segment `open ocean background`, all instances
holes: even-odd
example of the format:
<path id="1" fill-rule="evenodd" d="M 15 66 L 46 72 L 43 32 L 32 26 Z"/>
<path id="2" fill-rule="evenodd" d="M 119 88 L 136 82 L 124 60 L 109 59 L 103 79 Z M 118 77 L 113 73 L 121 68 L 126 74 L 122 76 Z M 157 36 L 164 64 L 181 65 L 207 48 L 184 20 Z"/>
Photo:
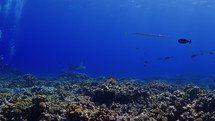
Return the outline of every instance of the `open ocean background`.
<path id="1" fill-rule="evenodd" d="M 140 78 L 151 77 L 149 78 L 166 77 L 172 77 L 180 75 L 195 76 L 211 76 L 215 75 L 215 54 L 204 53 L 194 58 L 190 58 L 194 54 L 199 54 L 199 52 L 192 50 L 201 50 L 215 52 L 215 1 L 213 0 L 125 0 L 0 0 L 0 28 L 1 32 L 0 45 L 0 56 L 3 57 L 4 63 L 9 64 L 24 73 L 30 73 L 38 75 L 57 75 L 68 70 L 69 65 L 79 65 L 81 62 L 87 68 L 79 71 L 94 76 L 136 77 Z M 126 33 L 142 33 L 162 35 L 167 35 L 172 37 L 161 37 L 134 35 Z M 192 44 L 181 44 L 177 42 L 179 38 L 192 39 Z M 173 59 L 163 59 L 168 56 L 173 56 Z"/>

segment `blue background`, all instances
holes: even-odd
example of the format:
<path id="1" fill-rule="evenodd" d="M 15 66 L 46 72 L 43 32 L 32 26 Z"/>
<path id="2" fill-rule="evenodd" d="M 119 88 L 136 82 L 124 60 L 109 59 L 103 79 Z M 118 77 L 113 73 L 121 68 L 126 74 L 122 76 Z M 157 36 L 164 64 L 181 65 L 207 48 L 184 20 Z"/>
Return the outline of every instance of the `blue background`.
<path id="1" fill-rule="evenodd" d="M 134 77 L 143 77 L 172 76 L 181 74 L 200 75 L 215 75 L 215 55 L 205 53 L 192 59 L 191 55 L 200 53 L 192 50 L 202 50 L 215 52 L 215 22 L 215 2 L 211 0 L 204 0 L 200 1 L 192 0 L 108 0 L 31 0 L 25 1 L 20 19 L 17 23 L 16 18 L 16 8 L 12 5 L 10 13 L 6 18 L 4 11 L 5 0 L 1 1 L 0 21 L 0 25 L 2 32 L 2 37 L 0 43 L 0 55 L 4 56 L 6 61 L 26 73 L 31 73 L 39 75 L 58 74 L 68 70 L 68 66 L 73 65 L 78 65 L 82 62 L 86 67 L 86 69 L 78 71 L 87 73 L 91 75 L 96 75 Z M 167 35 L 172 37 L 162 37 L 146 36 L 126 34 L 127 32 L 134 33 L 141 33 Z M 181 38 L 192 39 L 192 44 L 180 44 L 177 40 Z M 12 55 L 9 54 L 11 50 L 11 39 L 13 39 L 12 45 L 15 45 L 15 53 Z M 172 56 L 175 58 L 167 60 L 162 59 L 167 56 Z M 149 61 L 148 67 L 144 67 L 144 61 Z M 11 4 L 17 4 L 22 0 L 17 0 Z"/>

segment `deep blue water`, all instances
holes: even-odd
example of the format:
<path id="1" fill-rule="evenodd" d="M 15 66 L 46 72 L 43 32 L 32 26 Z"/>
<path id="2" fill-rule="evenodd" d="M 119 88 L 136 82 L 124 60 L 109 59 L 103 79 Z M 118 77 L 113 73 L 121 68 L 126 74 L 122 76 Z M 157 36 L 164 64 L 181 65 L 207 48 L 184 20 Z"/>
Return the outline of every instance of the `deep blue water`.
<path id="1" fill-rule="evenodd" d="M 123 0 L 0 0 L 0 28 L 1 32 L 0 45 L 0 54 L 5 63 L 9 64 L 25 73 L 31 73 L 41 75 L 58 74 L 68 70 L 69 65 L 78 65 L 82 62 L 87 69 L 77 71 L 87 73 L 93 75 L 118 76 L 135 77 L 146 77 L 169 76 L 182 74 L 201 75 L 215 75 L 215 54 L 204 53 L 192 59 L 191 55 L 201 53 L 192 50 L 201 50 L 215 52 L 215 1 L 211 0 L 202 0 L 198 1 L 194 0 Z M 172 37 L 159 37 L 127 34 L 128 32 L 133 33 L 142 33 L 163 35 L 167 35 Z M 179 38 L 192 39 L 192 44 L 181 44 L 177 42 Z M 173 56 L 173 58 L 168 60 L 163 59 L 167 56 Z M 147 66 L 143 67 L 146 60 Z"/>

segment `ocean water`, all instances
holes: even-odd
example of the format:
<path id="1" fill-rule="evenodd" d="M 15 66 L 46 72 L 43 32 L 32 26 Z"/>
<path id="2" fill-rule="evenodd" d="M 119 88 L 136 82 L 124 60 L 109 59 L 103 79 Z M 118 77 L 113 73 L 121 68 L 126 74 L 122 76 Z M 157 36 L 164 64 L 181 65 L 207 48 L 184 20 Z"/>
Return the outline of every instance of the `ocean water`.
<path id="1" fill-rule="evenodd" d="M 0 0 L 0 54 L 3 64 L 10 65 L 23 73 L 31 73 L 37 75 L 57 75 L 66 71 L 74 71 L 67 69 L 72 65 L 77 65 L 82 64 L 87 68 L 75 71 L 86 73 L 93 76 L 98 76 L 102 75 L 106 76 L 129 77 L 168 77 L 182 75 L 194 75 L 203 76 L 208 75 L 213 76 L 215 73 L 214 69 L 215 67 L 215 34 L 214 30 L 215 26 L 215 0 L 157 0 L 153 1 L 149 0 Z M 142 33 L 160 35 L 166 35 L 171 37 L 163 37 L 139 35 L 127 34 L 128 33 Z M 182 44 L 177 41 L 182 38 L 193 41 L 191 44 Z M 193 58 L 190 57 L 195 54 L 198 55 Z M 172 57 L 166 60 L 165 57 Z M 201 52 L 193 50 L 201 50 Z"/>
<path id="2" fill-rule="evenodd" d="M 0 0 L 0 121 L 215 121 L 215 30 L 215 0 Z"/>

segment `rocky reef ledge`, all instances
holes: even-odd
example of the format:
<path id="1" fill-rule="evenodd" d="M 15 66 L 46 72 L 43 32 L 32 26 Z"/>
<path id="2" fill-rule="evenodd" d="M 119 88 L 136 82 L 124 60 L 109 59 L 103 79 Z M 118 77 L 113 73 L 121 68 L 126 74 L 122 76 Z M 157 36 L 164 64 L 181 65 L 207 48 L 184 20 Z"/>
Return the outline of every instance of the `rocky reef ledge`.
<path id="1" fill-rule="evenodd" d="M 100 77 L 94 78 L 82 73 L 72 72 L 67 72 L 57 77 L 37 77 L 31 74 L 27 74 L 23 76 L 0 75 L 0 120 L 3 121 L 215 121 L 215 95 L 214 91 L 206 90 L 194 85 L 186 85 L 182 86 L 169 84 L 169 83 L 157 80 L 149 81 L 145 82 L 140 79 L 121 79 Z"/>

